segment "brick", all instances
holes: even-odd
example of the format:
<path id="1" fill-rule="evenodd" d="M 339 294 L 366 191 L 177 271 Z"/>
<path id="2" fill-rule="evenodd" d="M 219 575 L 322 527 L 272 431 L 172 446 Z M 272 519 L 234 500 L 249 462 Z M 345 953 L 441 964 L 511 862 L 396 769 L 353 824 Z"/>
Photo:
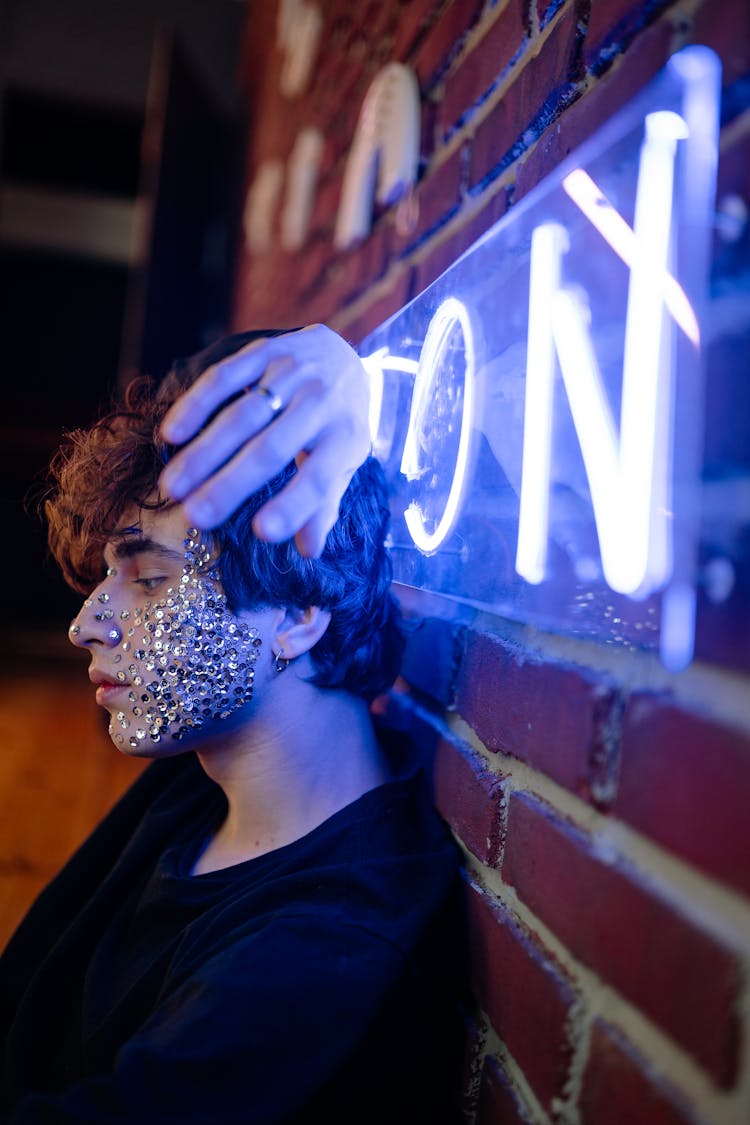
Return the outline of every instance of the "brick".
<path id="1" fill-rule="evenodd" d="M 617 40 L 620 35 L 632 35 L 645 21 L 647 4 L 642 0 L 607 0 L 606 4 L 592 3 L 586 27 L 586 55 L 596 52 L 601 46 Z"/>
<path id="2" fill-rule="evenodd" d="M 387 251 L 388 235 L 386 224 L 382 222 L 376 224 L 369 234 L 349 249 L 334 255 L 330 273 L 331 282 L 335 285 L 343 301 L 349 300 L 361 294 L 370 285 L 382 277 L 388 261 Z"/>
<path id="3" fill-rule="evenodd" d="M 319 234 L 309 236 L 301 252 L 294 257 L 294 271 L 289 271 L 289 263 L 287 260 L 285 271 L 293 272 L 295 287 L 302 293 L 322 283 L 333 257 L 333 251 L 329 240 Z"/>
<path id="4" fill-rule="evenodd" d="M 468 638 L 457 692 L 457 708 L 489 749 L 511 755 L 530 764 L 585 799 L 605 805 L 610 795 L 616 764 L 616 732 L 620 703 L 616 689 L 606 680 L 592 672 L 570 665 L 531 661 L 498 638 L 486 633 L 472 633 Z"/>
<path id="5" fill-rule="evenodd" d="M 575 0 L 537 0 L 536 5 L 538 23 L 540 28 L 543 28 L 566 3 L 573 8 Z"/>
<path id="6" fill-rule="evenodd" d="M 399 211 L 394 212 L 397 220 L 391 228 L 390 253 L 392 257 L 401 257 L 451 218 L 459 208 L 461 202 L 465 161 L 464 149 L 460 147 L 435 170 L 427 174 L 419 183 L 413 193 L 406 213 L 413 215 L 413 220 L 404 228 L 400 230 Z"/>
<path id="7" fill-rule="evenodd" d="M 458 54 L 468 33 L 478 20 L 483 8 L 483 0 L 461 0 L 461 3 L 452 3 L 442 13 L 439 19 L 424 37 L 411 62 L 423 92 L 429 91 L 439 77 Z"/>
<path id="8" fill-rule="evenodd" d="M 607 0 L 607 4 L 592 2 L 586 32 L 584 57 L 587 68 L 594 73 L 601 73 L 609 67 L 617 56 L 626 49 L 639 32 L 656 18 L 664 8 L 668 7 L 672 0 L 650 0 L 646 3 L 641 0 Z"/>
<path id="9" fill-rule="evenodd" d="M 665 64 L 669 57 L 672 40 L 672 29 L 666 22 L 659 22 L 643 32 L 629 48 L 627 55 L 618 66 L 614 67 L 578 100 L 564 110 L 552 128 L 545 129 L 533 150 L 519 161 L 514 198 L 516 202 L 538 183 L 564 159 L 634 97 Z"/>
<path id="10" fill-rule="evenodd" d="M 319 65 L 316 71 L 314 88 L 310 96 L 316 117 L 316 123 L 323 126 L 329 123 L 335 110 L 340 104 L 339 88 L 344 80 L 347 69 L 346 59 L 342 46 L 334 49 L 328 49 L 321 56 Z"/>
<path id="11" fill-rule="evenodd" d="M 480 1089 L 476 1125 L 525 1125 L 530 1119 L 525 1110 L 519 1097 L 513 1089 L 498 1060 L 489 1055 L 485 1060 Z"/>
<path id="12" fill-rule="evenodd" d="M 514 156 L 514 145 L 518 145 L 519 133 L 514 123 L 510 123 L 507 99 L 503 99 L 493 109 L 480 125 L 471 141 L 467 186 L 469 192 L 480 191 L 500 175 L 522 151 L 519 146 Z"/>
<path id="13" fill-rule="evenodd" d="M 494 225 L 507 211 L 510 190 L 506 189 L 497 193 L 454 234 L 435 247 L 426 257 L 420 259 L 415 265 L 415 292 L 420 293 L 454 264 L 458 257 Z"/>
<path id="14" fill-rule="evenodd" d="M 393 55 L 395 60 L 403 62 L 410 62 L 410 54 L 433 23 L 439 8 L 442 6 L 442 0 L 408 0 L 407 4 L 403 3 L 399 14 L 393 49 Z"/>
<path id="15" fill-rule="evenodd" d="M 411 270 L 402 272 L 392 284 L 388 292 L 374 299 L 367 309 L 353 318 L 346 317 L 341 309 L 333 319 L 331 326 L 342 333 L 356 348 L 362 341 L 391 316 L 401 309 L 411 298 L 413 277 Z"/>
<path id="16" fill-rule="evenodd" d="M 261 83 L 266 76 L 264 70 L 273 68 L 268 65 L 268 45 L 273 43 L 272 56 L 273 63 L 279 66 L 279 57 L 276 47 L 276 18 L 275 11 L 269 4 L 263 7 L 247 5 L 245 9 L 245 16 L 241 33 L 238 73 L 237 77 L 241 88 L 249 93 L 252 99 L 251 104 L 256 104 Z"/>
<path id="17" fill-rule="evenodd" d="M 439 120 L 442 133 L 446 137 L 460 124 L 471 115 L 471 111 L 484 100 L 497 83 L 521 48 L 526 36 L 525 15 L 525 5 L 522 0 L 510 0 L 481 41 L 463 58 L 453 73 L 448 76 L 439 111 Z"/>
<path id="18" fill-rule="evenodd" d="M 477 129 L 472 145 L 469 175 L 469 189 L 493 179 L 550 125 L 579 94 L 575 83 L 579 75 L 579 48 L 580 36 L 575 10 L 571 10 L 563 15 L 545 42 L 539 54 L 528 61 L 492 112 Z"/>
<path id="19" fill-rule="evenodd" d="M 576 996 L 563 973 L 501 905 L 475 887 L 469 887 L 467 893 L 467 917 L 470 945 L 470 969 L 472 986 L 478 1001 L 542 1103 L 549 1108 L 554 1098 L 560 1095 L 566 1081 L 570 1059 L 567 1024 Z"/>
<path id="20" fill-rule="evenodd" d="M 401 667 L 401 675 L 416 689 L 444 707 L 452 706 L 455 694 L 455 682 L 462 651 L 463 631 L 449 621 L 434 617 L 411 618 L 406 614 L 407 643 Z"/>
<path id="21" fill-rule="evenodd" d="M 667 903 L 633 870 L 611 855 L 598 856 L 592 839 L 557 816 L 547 805 L 529 794 L 515 793 L 511 798 L 502 873 L 505 881 L 515 887 L 522 900 L 563 942 L 572 954 L 639 1008 L 696 1059 L 718 1084 L 730 1087 L 736 1074 L 739 1036 L 737 1010 L 740 966 L 734 954 Z"/>
<path id="22" fill-rule="evenodd" d="M 357 33 L 357 29 L 354 17 L 355 13 L 353 6 L 336 5 L 331 7 L 330 12 L 324 16 L 324 24 L 320 42 L 325 46 L 319 52 L 316 63 L 314 80 L 316 84 L 324 82 L 327 77 L 325 67 L 336 60 L 342 61 L 346 59 L 347 50 Z"/>
<path id="23" fill-rule="evenodd" d="M 326 232 L 330 234 L 333 230 L 335 223 L 342 189 L 343 175 L 344 168 L 341 162 L 334 173 L 319 183 L 316 193 L 311 216 L 310 225 L 311 232 Z"/>
<path id="24" fill-rule="evenodd" d="M 436 131 L 437 109 L 435 102 L 430 99 L 422 99 L 420 107 L 420 163 L 422 167 L 426 166 L 432 157 L 436 147 Z"/>
<path id="25" fill-rule="evenodd" d="M 481 1079 L 483 1059 L 486 1037 L 486 1027 L 479 1023 L 469 1014 L 465 1014 L 464 1023 L 465 1030 L 464 1035 L 464 1063 L 461 1086 L 460 1110 L 462 1114 L 461 1120 L 474 1121 Z"/>
<path id="26" fill-rule="evenodd" d="M 288 325 L 294 296 L 284 284 L 284 278 L 278 267 L 278 258 L 269 254 L 244 256 L 241 269 L 238 273 L 235 294 L 235 316 L 243 328 L 269 326 L 280 327 L 284 322 Z"/>
<path id="27" fill-rule="evenodd" d="M 332 145 L 330 144 L 326 135 L 326 128 L 320 122 L 313 120 L 311 124 L 316 127 L 323 137 L 323 142 L 318 171 L 318 177 L 316 187 L 316 199 L 321 183 L 327 181 L 334 171 L 337 161 Z M 339 172 L 339 179 L 343 174 L 343 160 Z"/>
<path id="28" fill-rule="evenodd" d="M 306 96 L 305 120 L 315 125 L 324 133 L 336 156 L 349 149 L 365 93 L 382 63 L 376 46 L 354 33 L 351 42 L 336 51 L 326 50 L 322 56 L 312 92 Z M 296 122 L 300 122 L 300 114 L 290 113 L 288 103 L 281 99 L 280 103 L 287 116 Z"/>
<path id="29" fill-rule="evenodd" d="M 664 696 L 641 693 L 631 696 L 624 713 L 619 788 L 613 811 L 636 829 L 699 868 L 750 896 L 750 736 L 705 717 L 683 711 Z"/>
<path id="30" fill-rule="evenodd" d="M 330 266 L 318 283 L 312 285 L 300 298 L 299 305 L 307 322 L 311 320 L 326 322 L 365 290 L 367 286 L 375 280 L 384 267 L 383 234 L 381 229 L 343 255 L 333 258 Z M 287 285 L 293 285 L 293 280 L 286 274 Z"/>
<path id="31" fill-rule="evenodd" d="M 366 39 L 371 51 L 387 35 L 393 30 L 399 14 L 396 4 L 383 2 L 383 0 L 371 0 L 370 4 L 352 5 L 352 13 L 356 22 L 356 26 Z"/>
<path id="32" fill-rule="evenodd" d="M 326 37 L 324 41 L 330 54 L 337 56 L 343 53 L 355 32 L 355 25 L 351 9 L 338 4 L 336 7 L 331 7 L 330 15 L 326 21 L 325 30 Z"/>
<path id="33" fill-rule="evenodd" d="M 705 45 L 716 51 L 722 61 L 722 81 L 725 86 L 744 77 L 750 70 L 750 7 L 745 0 L 726 0 L 721 4 L 705 0 L 695 13 L 690 36 L 691 41 Z"/>
<path id="34" fill-rule="evenodd" d="M 347 105 L 358 89 L 360 95 L 358 99 L 360 105 L 366 90 L 374 79 L 373 51 L 366 38 L 358 37 L 351 44 L 346 53 L 346 71 L 339 92 L 342 105 Z"/>
<path id="35" fill-rule="evenodd" d="M 299 323 L 327 323 L 339 310 L 342 302 L 334 286 L 325 277 L 321 279 L 320 284 L 310 288 L 307 293 L 295 303 L 296 318 Z"/>
<path id="36" fill-rule="evenodd" d="M 481 758 L 457 740 L 444 737 L 437 744 L 434 767 L 434 789 L 437 808 L 467 848 L 483 863 L 494 866 L 498 861 L 501 839 L 504 797 L 503 776 L 490 771 Z"/>
<path id="37" fill-rule="evenodd" d="M 683 1097 L 656 1074 L 653 1067 L 642 1057 L 620 1032 L 603 1021 L 597 1021 L 593 1026 L 589 1056 L 584 1074 L 579 1103 L 581 1125 L 634 1125 L 691 1125 L 696 1121 Z"/>
<path id="38" fill-rule="evenodd" d="M 348 70 L 335 91 L 333 105 L 329 107 L 330 115 L 325 131 L 328 145 L 331 151 L 331 158 L 334 162 L 340 159 L 345 162 L 349 154 L 357 128 L 365 96 L 374 77 L 373 68 L 369 64 L 362 67 L 354 83 L 348 81 L 350 76 Z M 344 90 L 348 91 L 344 97 Z"/>

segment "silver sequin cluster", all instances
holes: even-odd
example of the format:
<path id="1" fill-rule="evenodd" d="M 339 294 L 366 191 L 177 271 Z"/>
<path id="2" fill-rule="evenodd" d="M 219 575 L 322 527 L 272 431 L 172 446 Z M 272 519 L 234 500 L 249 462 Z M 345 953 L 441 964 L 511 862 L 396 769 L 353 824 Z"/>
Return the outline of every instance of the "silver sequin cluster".
<path id="1" fill-rule="evenodd" d="M 130 661 L 127 669 L 115 673 L 122 683 L 130 681 L 130 711 L 118 711 L 110 724 L 110 735 L 116 743 L 134 748 L 159 742 L 167 736 L 179 742 L 208 721 L 226 718 L 252 699 L 256 663 L 262 641 L 258 630 L 237 618 L 227 607 L 226 596 L 221 592 L 216 572 L 211 570 L 210 551 L 195 529 L 189 528 L 185 542 L 185 563 L 178 588 L 169 588 L 163 598 L 119 615 L 123 625 L 122 651 Z"/>

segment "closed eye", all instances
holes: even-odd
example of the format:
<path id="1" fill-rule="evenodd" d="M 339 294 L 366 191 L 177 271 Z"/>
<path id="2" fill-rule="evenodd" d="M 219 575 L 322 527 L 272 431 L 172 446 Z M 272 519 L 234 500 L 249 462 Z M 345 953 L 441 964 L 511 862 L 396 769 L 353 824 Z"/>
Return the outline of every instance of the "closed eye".
<path id="1" fill-rule="evenodd" d="M 144 577 L 133 580 L 138 585 L 143 589 L 148 592 L 155 590 L 162 583 L 166 580 L 166 576 L 157 576 L 155 577 Z"/>

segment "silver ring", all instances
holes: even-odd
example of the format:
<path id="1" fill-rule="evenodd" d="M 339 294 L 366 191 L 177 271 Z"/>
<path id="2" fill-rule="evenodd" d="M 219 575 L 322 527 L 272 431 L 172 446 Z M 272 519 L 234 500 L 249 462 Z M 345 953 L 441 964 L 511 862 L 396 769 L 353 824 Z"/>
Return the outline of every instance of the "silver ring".
<path id="1" fill-rule="evenodd" d="M 266 396 L 273 417 L 279 414 L 284 408 L 284 403 L 280 396 L 273 391 L 263 385 L 259 382 L 254 385 L 250 388 L 248 393 L 260 393 Z"/>

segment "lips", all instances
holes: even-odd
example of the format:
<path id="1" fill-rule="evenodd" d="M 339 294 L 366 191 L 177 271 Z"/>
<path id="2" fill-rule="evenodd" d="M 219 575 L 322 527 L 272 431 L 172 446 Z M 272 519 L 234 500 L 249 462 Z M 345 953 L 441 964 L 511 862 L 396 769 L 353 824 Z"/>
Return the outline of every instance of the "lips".
<path id="1" fill-rule="evenodd" d="M 126 689 L 130 686 L 128 681 L 120 681 L 100 671 L 91 669 L 89 672 L 89 678 L 96 688 L 96 702 L 103 705 L 110 698 Z"/>

